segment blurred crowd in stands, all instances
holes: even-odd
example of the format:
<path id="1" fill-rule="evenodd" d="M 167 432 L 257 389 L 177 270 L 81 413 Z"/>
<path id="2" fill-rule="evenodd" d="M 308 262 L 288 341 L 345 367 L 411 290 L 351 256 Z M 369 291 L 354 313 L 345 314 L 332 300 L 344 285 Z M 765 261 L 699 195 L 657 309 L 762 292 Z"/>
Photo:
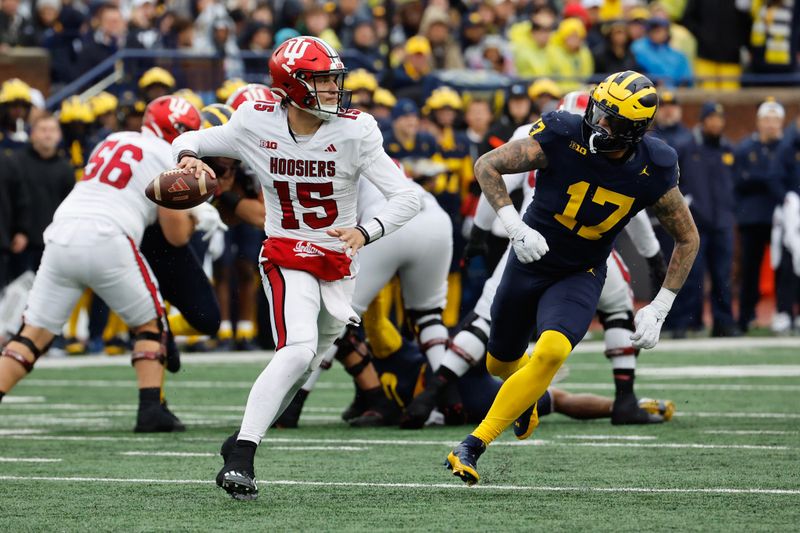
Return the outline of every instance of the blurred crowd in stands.
<path id="1" fill-rule="evenodd" d="M 432 192 L 453 220 L 455 249 L 444 323 L 455 327 L 464 309 L 471 309 L 506 245 L 499 233 L 492 239 L 489 256 L 465 264 L 462 253 L 480 191 L 473 177 L 473 164 L 480 155 L 506 142 L 516 128 L 557 107 L 560 98 L 606 72 L 640 68 L 661 85 L 661 104 L 652 134 L 660 136 L 679 151 L 682 186 L 701 234 L 702 247 L 694 270 L 666 326 L 677 338 L 707 327 L 717 336 L 737 336 L 752 327 L 758 300 L 766 294 L 777 296 L 771 326 L 776 333 L 799 330 L 800 277 L 800 237 L 791 233 L 800 217 L 800 159 L 800 117 L 789 116 L 780 102 L 768 99 L 758 106 L 752 134 L 735 144 L 725 136 L 725 111 L 710 91 L 696 124 L 684 124 L 675 87 L 692 85 L 719 90 L 739 88 L 746 73 L 790 76 L 797 73 L 800 3 L 789 0 L 664 0 L 651 3 L 627 0 L 589 0 L 554 2 L 544 0 L 422 1 L 371 2 L 352 0 L 323 3 L 297 0 L 167 1 L 138 0 L 102 3 L 55 0 L 0 0 L 0 51 L 17 46 L 40 46 L 50 50 L 53 87 L 64 86 L 121 49 L 174 50 L 225 57 L 225 82 L 210 91 L 184 85 L 178 72 L 143 63 L 140 73 L 86 99 L 71 95 L 47 113 L 44 95 L 21 79 L 4 80 L 0 93 L 0 288 L 24 272 L 37 269 L 44 245 L 41 235 L 57 206 L 81 175 L 95 144 L 114 130 L 139 130 L 145 104 L 160 95 L 178 92 L 198 108 L 215 101 L 224 102 L 249 80 L 266 82 L 266 59 L 273 46 L 297 34 L 320 36 L 341 50 L 349 73 L 344 86 L 352 92 L 352 106 L 371 112 L 382 127 L 387 152 L 403 164 L 408 174 Z M 216 342 L 220 348 L 252 349 L 270 342 L 255 266 L 263 229 L 232 223 L 223 250 L 208 271 L 214 276 L 224 320 Z M 441 81 L 425 84 L 430 75 L 483 71 L 505 76 L 506 82 L 489 89 L 469 90 Z M 82 349 L 102 350 L 101 327 Z M 789 84 L 790 77 L 763 78 L 761 84 Z M 710 302 L 711 322 L 704 323 L 704 304 Z M 660 235 L 667 258 L 671 247 L 666 235 Z"/>
<path id="2" fill-rule="evenodd" d="M 121 49 L 170 50 L 225 56 L 227 77 L 239 77 L 265 71 L 263 57 L 239 58 L 240 52 L 265 53 L 286 39 L 299 34 L 322 37 L 340 51 L 350 69 L 365 68 L 378 76 L 382 86 L 395 92 L 415 84 L 434 70 L 463 69 L 491 71 L 521 78 L 548 77 L 558 80 L 563 91 L 600 75 L 635 67 L 668 86 L 698 84 L 706 88 L 736 88 L 742 72 L 765 75 L 768 84 L 790 83 L 798 69 L 798 43 L 800 39 L 800 2 L 789 0 L 447 0 L 343 0 L 326 2 L 315 0 L 123 0 L 111 1 L 59 0 L 1 0 L 0 5 L 0 47 L 46 47 L 52 59 L 52 82 L 57 86 L 73 80 Z"/>

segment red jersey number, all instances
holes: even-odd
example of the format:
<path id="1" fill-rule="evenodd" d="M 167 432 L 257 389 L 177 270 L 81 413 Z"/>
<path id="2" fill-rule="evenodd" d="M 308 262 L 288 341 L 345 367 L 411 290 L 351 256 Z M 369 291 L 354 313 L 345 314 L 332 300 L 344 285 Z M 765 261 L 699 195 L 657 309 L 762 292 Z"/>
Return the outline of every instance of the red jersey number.
<path id="1" fill-rule="evenodd" d="M 140 147 L 129 144 L 119 145 L 119 141 L 104 141 L 95 151 L 85 169 L 83 180 L 87 181 L 99 177 L 99 181 L 119 189 L 125 188 L 131 179 L 133 172 L 132 167 L 143 159 L 143 152 Z"/>
<path id="2" fill-rule="evenodd" d="M 309 209 L 322 208 L 326 214 L 322 215 L 317 211 L 304 213 L 301 218 L 307 226 L 313 229 L 319 229 L 331 226 L 338 216 L 338 207 L 335 200 L 328 197 L 333 195 L 333 182 L 325 182 L 321 183 L 296 183 L 296 196 L 299 203 L 303 208 Z M 298 229 L 300 226 L 293 207 L 290 183 L 285 181 L 274 181 L 273 184 L 277 192 L 280 201 L 282 213 L 282 220 L 281 224 L 284 229 Z"/>

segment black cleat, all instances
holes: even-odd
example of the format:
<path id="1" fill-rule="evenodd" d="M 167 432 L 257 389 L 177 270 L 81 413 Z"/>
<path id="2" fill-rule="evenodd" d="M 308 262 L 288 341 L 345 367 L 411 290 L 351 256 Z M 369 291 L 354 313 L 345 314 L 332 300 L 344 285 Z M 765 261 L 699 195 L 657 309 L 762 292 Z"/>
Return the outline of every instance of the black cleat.
<path id="1" fill-rule="evenodd" d="M 154 403 L 144 405 L 140 404 L 137 414 L 137 422 L 133 432 L 142 433 L 169 432 L 184 432 L 186 429 L 182 422 L 170 411 L 165 403 Z"/>
<path id="2" fill-rule="evenodd" d="M 405 429 L 421 429 L 436 406 L 439 388 L 435 387 L 426 387 L 423 391 L 414 398 L 400 418 L 400 428 Z"/>
<path id="3" fill-rule="evenodd" d="M 641 407 L 636 397 L 632 394 L 616 398 L 612 408 L 611 423 L 614 425 L 635 425 L 663 423 L 665 419 L 662 415 L 649 412 Z"/>
<path id="4" fill-rule="evenodd" d="M 258 496 L 258 489 L 253 470 L 251 469 L 230 467 L 226 464 L 218 473 L 216 479 L 217 485 L 222 488 L 233 498 L 239 500 L 255 500 Z"/>
<path id="5" fill-rule="evenodd" d="M 450 381 L 440 389 L 438 407 L 445 417 L 445 424 L 449 426 L 456 426 L 466 424 L 466 414 L 458 387 L 457 381 Z"/>
<path id="6" fill-rule="evenodd" d="M 370 407 L 359 416 L 349 421 L 350 427 L 372 427 L 389 426 L 397 424 L 401 414 L 398 405 L 383 396 L 376 404 Z"/>
<path id="7" fill-rule="evenodd" d="M 216 476 L 216 484 L 227 492 L 233 498 L 239 500 L 255 500 L 258 496 L 258 489 L 254 471 L 253 460 L 242 456 L 241 448 L 237 446 L 237 439 L 239 431 L 237 430 L 222 443 L 220 453 L 225 463 Z"/>
<path id="8" fill-rule="evenodd" d="M 479 481 L 480 477 L 477 471 L 477 462 L 479 458 L 486 449 L 486 444 L 476 437 L 470 435 L 460 443 L 453 451 L 449 453 L 444 465 L 448 470 L 452 470 L 454 475 L 460 478 L 468 485 L 474 485 Z"/>
<path id="9" fill-rule="evenodd" d="M 366 401 L 366 397 L 360 389 L 356 388 L 356 393 L 354 399 L 341 415 L 342 419 L 347 422 L 348 422 L 362 415 L 367 410 L 368 406 Z"/>

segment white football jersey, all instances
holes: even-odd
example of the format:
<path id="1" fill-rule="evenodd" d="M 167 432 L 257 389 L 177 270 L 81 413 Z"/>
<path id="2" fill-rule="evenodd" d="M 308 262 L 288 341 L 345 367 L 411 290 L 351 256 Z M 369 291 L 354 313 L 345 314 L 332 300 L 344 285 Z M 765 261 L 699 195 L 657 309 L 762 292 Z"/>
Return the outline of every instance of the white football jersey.
<path id="1" fill-rule="evenodd" d="M 359 224 L 364 223 L 371 219 L 376 217 L 385 206 L 387 201 L 378 188 L 367 180 L 360 180 L 358 184 L 357 211 L 357 220 Z M 410 185 L 417 195 L 420 201 L 421 209 L 425 209 L 432 204 L 430 202 L 438 206 L 435 197 L 415 182 L 409 180 Z"/>
<path id="2" fill-rule="evenodd" d="M 273 102 L 244 102 L 225 125 L 183 134 L 174 141 L 172 146 L 175 159 L 184 149 L 203 156 L 223 156 L 242 160 L 254 170 L 262 185 L 266 210 L 265 233 L 271 237 L 282 237 L 312 242 L 326 248 L 340 250 L 342 246 L 338 238 L 327 235 L 325 229 L 355 227 L 357 217 L 357 181 L 362 175 L 374 182 L 386 198 L 397 195 L 399 201 L 381 211 L 380 224 L 376 223 L 378 234 L 391 232 L 415 214 L 419 206 L 410 206 L 406 199 L 410 185 L 384 152 L 382 136 L 373 117 L 366 113 L 350 110 L 325 121 L 310 138 L 295 138 L 289 130 L 286 109 Z"/>
<path id="3" fill-rule="evenodd" d="M 113 225 L 138 244 L 141 240 L 145 227 L 157 219 L 157 206 L 145 196 L 145 188 L 158 174 L 174 166 L 169 143 L 146 131 L 142 132 L 121 132 L 110 135 L 93 150 L 81 181 L 77 183 L 55 212 L 53 222 L 44 233 L 47 240 L 66 241 L 73 238 L 86 240 L 94 237 L 90 235 L 67 235 L 66 227 L 71 220 L 92 220 Z"/>

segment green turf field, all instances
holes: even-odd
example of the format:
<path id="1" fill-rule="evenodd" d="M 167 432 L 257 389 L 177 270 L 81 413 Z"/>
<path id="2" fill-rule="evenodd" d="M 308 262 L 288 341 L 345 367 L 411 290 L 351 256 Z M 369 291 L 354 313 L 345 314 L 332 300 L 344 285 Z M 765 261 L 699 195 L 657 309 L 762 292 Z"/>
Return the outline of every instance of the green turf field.
<path id="1" fill-rule="evenodd" d="M 133 370 L 120 359 L 115 366 L 68 367 L 91 358 L 45 363 L 0 403 L 0 531 L 280 531 L 284 530 L 555 531 L 798 531 L 800 519 L 800 348 L 716 348 L 693 340 L 696 351 L 660 349 L 641 358 L 638 394 L 675 400 L 680 413 L 668 425 L 616 428 L 605 421 L 579 422 L 557 415 L 544 418 L 532 441 L 521 444 L 506 434 L 480 459 L 481 485 L 469 489 L 441 466 L 448 450 L 472 428 L 429 428 L 415 433 L 393 429 L 349 429 L 337 417 L 353 393 L 347 377 L 338 367 L 326 373 L 307 402 L 301 429 L 270 431 L 256 459 L 261 497 L 255 502 L 235 502 L 212 483 L 221 461 L 217 453 L 220 443 L 238 423 L 251 384 L 263 363 L 186 361 L 180 374 L 169 379 L 167 393 L 171 408 L 190 428 L 184 434 L 147 436 L 133 435 L 136 395 Z M 612 395 L 610 366 L 598 352 L 572 354 L 568 379 L 559 386 L 572 391 Z"/>

